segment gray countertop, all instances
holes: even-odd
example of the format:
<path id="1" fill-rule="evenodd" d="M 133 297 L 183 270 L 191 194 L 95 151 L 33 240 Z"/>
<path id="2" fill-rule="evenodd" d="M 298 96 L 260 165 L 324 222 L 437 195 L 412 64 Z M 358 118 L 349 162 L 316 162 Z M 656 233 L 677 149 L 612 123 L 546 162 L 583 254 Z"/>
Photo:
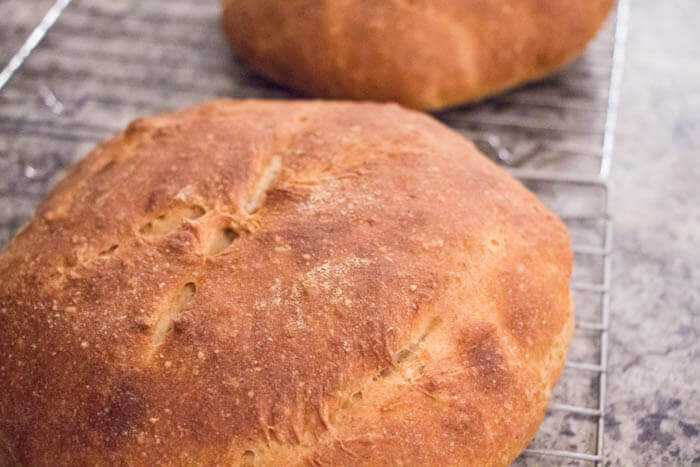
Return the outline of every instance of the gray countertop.
<path id="1" fill-rule="evenodd" d="M 670 1 L 638 0 L 633 3 L 616 149 L 613 168 L 615 227 L 615 251 L 613 259 L 612 324 L 608 387 L 607 455 L 612 465 L 700 465 L 700 4 L 695 0 L 676 0 Z"/>
<path id="2" fill-rule="evenodd" d="M 700 174 L 700 4 L 695 0 L 634 0 L 632 4 L 627 54 L 612 175 L 615 236 L 613 258 L 605 443 L 608 465 L 700 465 Z M 165 11 L 157 0 L 126 2 L 75 0 L 20 71 L 0 94 L 0 249 L 4 247 L 63 168 L 134 117 L 197 103 L 214 96 L 290 98 L 295 96 L 255 76 L 231 57 L 217 29 L 218 2 L 172 2 Z M 522 164 L 528 169 L 592 171 L 590 153 L 599 150 L 604 123 L 612 23 L 580 61 L 553 78 L 483 103 L 441 113 L 438 117 L 473 139 L 494 134 L 515 153 L 525 154 Z M 36 0 L 30 9 L 22 0 L 0 2 L 0 31 L 0 63 L 6 62 L 53 2 L 49 0 Z M 544 424 L 534 446 L 595 452 L 595 424 L 584 416 L 553 414 Z M 570 379 L 565 372 L 553 400 L 596 406 L 597 379 Z M 582 206 L 583 193 L 538 185 L 532 188 L 550 204 L 568 209 Z M 599 357 L 599 346 L 576 337 L 570 358 L 584 360 Z M 569 225 L 575 242 L 592 241 L 601 228 Z M 574 279 L 599 280 L 587 260 L 577 256 Z M 528 457 L 518 460 L 525 465 L 550 465 L 554 458 Z M 578 317 L 588 318 L 584 299 Z"/>

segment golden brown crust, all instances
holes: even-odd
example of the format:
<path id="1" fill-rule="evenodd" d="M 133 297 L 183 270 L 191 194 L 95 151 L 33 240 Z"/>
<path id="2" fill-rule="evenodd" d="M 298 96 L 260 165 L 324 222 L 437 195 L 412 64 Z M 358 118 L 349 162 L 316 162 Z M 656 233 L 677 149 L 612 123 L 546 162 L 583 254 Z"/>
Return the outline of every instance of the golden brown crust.
<path id="1" fill-rule="evenodd" d="M 525 82 L 541 78 L 564 66 L 578 56 L 600 27 L 612 7 L 614 0 L 521 0 L 504 2 L 500 0 L 223 0 L 223 24 L 225 32 L 239 55 L 260 73 L 311 96 L 397 102 L 406 106 L 422 109 L 437 109 L 479 99 Z"/>
<path id="2" fill-rule="evenodd" d="M 535 434 L 560 371 L 573 329 L 569 284 L 572 257 L 566 229 L 529 191 L 479 154 L 469 142 L 429 117 L 391 105 L 307 102 L 215 101 L 200 107 L 138 121 L 77 164 L 40 205 L 33 219 L 0 257 L 0 459 L 38 465 L 115 464 L 380 464 L 400 460 L 413 464 L 504 465 L 512 461 Z"/>

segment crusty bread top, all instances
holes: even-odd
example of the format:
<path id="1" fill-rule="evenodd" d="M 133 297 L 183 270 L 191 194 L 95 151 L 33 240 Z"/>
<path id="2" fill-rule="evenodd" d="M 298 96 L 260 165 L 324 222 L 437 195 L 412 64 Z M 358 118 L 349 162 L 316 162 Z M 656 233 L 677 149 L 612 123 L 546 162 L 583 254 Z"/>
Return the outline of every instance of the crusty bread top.
<path id="1" fill-rule="evenodd" d="M 422 109 L 438 109 L 491 95 L 527 81 L 538 79 L 557 70 L 578 56 L 593 37 L 612 8 L 613 0 L 332 0 L 222 0 L 224 30 L 238 53 L 252 68 L 274 80 L 312 96 L 398 102 L 406 106 Z"/>
<path id="2" fill-rule="evenodd" d="M 0 460 L 34 464 L 208 464 L 381 463 L 503 465 L 511 461 L 535 434 L 563 363 L 573 326 L 569 287 L 572 256 L 565 227 L 525 188 L 477 152 L 469 142 L 430 117 L 392 105 L 306 102 L 215 101 L 194 109 L 135 121 L 126 131 L 96 148 L 57 185 L 0 259 Z"/>

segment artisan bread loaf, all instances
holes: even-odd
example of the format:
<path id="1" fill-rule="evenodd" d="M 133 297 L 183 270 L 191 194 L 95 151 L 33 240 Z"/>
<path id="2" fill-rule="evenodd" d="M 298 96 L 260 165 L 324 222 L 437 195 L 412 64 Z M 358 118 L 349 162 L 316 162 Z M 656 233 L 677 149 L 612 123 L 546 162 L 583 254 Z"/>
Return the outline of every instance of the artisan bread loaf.
<path id="1" fill-rule="evenodd" d="M 574 327 L 569 285 L 572 257 L 566 227 L 523 186 L 477 152 L 473 145 L 429 116 L 388 104 L 221 100 L 172 114 L 138 120 L 76 165 L 39 206 L 33 218 L 0 258 L 0 464 L 63 465 L 286 465 L 315 464 L 508 465 L 534 437 L 561 369 Z"/>
<path id="2" fill-rule="evenodd" d="M 475 100 L 548 75 L 572 61 L 593 37 L 612 7 L 613 0 L 335 0 L 223 0 L 223 29 L 239 55 L 255 70 L 273 80 L 312 96 L 397 102 L 418 109 L 437 109 Z"/>

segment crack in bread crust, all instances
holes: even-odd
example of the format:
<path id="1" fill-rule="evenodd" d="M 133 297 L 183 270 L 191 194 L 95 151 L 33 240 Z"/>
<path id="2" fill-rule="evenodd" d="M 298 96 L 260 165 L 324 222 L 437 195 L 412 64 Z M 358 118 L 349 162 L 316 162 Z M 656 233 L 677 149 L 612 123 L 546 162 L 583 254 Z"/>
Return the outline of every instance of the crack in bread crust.
<path id="1" fill-rule="evenodd" d="M 279 156 L 274 156 L 268 165 L 264 170 L 255 187 L 254 191 L 249 199 L 245 209 L 250 216 L 258 211 L 264 201 L 268 191 L 270 190 L 282 171 L 282 158 Z"/>
<path id="2" fill-rule="evenodd" d="M 241 465 L 254 459 L 260 464 L 273 464 L 276 458 L 297 459 L 311 463 L 320 452 L 318 446 L 330 446 L 337 444 L 341 451 L 356 459 L 360 458 L 344 445 L 342 439 L 338 438 L 334 425 L 340 414 L 350 409 L 357 410 L 362 402 L 376 390 L 386 392 L 387 379 L 392 387 L 407 383 L 427 397 L 435 398 L 431 394 L 423 390 L 417 385 L 413 384 L 415 379 L 420 378 L 423 369 L 417 360 L 425 342 L 429 337 L 442 323 L 442 319 L 437 317 L 430 320 L 418 330 L 412 338 L 399 350 L 393 353 L 390 364 L 380 371 L 366 376 L 360 384 L 354 384 L 352 388 L 344 390 L 341 394 L 330 398 L 319 411 L 319 417 L 323 423 L 324 429 L 321 433 L 315 432 L 295 433 L 294 439 L 288 440 L 267 436 L 266 441 L 249 447 L 244 453 Z M 379 411 L 391 410 L 391 408 L 383 407 Z M 269 431 L 275 432 L 274 427 L 268 427 Z"/>
<path id="3" fill-rule="evenodd" d="M 175 301 L 167 305 L 166 308 L 160 316 L 155 324 L 150 346 L 146 353 L 146 360 L 150 361 L 160 346 L 164 343 L 168 333 L 173 329 L 174 324 L 183 312 L 196 293 L 196 287 L 194 283 L 188 282 L 182 289 L 179 295 Z"/>

